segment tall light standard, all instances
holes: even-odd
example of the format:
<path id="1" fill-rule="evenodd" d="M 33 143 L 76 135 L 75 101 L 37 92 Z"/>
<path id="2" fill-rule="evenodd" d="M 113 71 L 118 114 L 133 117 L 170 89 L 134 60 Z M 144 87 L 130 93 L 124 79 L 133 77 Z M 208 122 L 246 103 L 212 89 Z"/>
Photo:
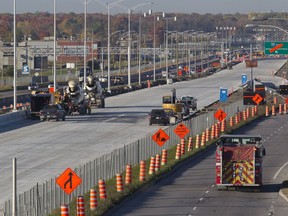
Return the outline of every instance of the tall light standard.
<path id="1" fill-rule="evenodd" d="M 148 5 L 152 5 L 153 3 L 154 2 L 151 2 L 147 3 L 141 3 L 134 6 L 130 8 L 120 5 L 116 5 L 118 6 L 124 9 L 124 10 L 128 10 L 128 53 L 127 51 L 128 59 L 128 87 L 131 88 L 131 13 L 137 8 L 141 6 Z"/>
<path id="2" fill-rule="evenodd" d="M 168 83 L 169 76 L 168 69 L 168 20 L 172 20 L 176 21 L 177 19 L 177 17 L 176 16 L 172 17 L 166 17 L 164 12 L 163 15 L 162 19 L 165 19 L 166 23 L 166 41 L 165 50 L 166 64 L 167 82 Z M 158 20 L 161 18 L 157 17 Z"/>
<path id="3" fill-rule="evenodd" d="M 13 92 L 14 99 L 13 101 L 14 103 L 13 110 L 16 110 L 17 108 L 17 99 L 16 88 L 17 90 L 16 81 L 17 74 L 16 71 L 17 73 L 16 62 L 16 0 L 14 0 L 13 5 L 14 5 L 13 9 L 14 13 L 14 17 L 13 22 L 14 22 L 13 31 L 14 49 L 14 55 L 13 59 L 14 63 L 14 78 L 13 83 L 14 87 Z M 14 210 L 16 211 L 16 209 Z M 15 213 L 16 216 L 16 212 Z M 16 206 L 16 203 L 15 204 Z"/>
<path id="4" fill-rule="evenodd" d="M 53 49 L 54 53 L 53 58 L 53 75 L 54 79 L 53 77 L 54 81 L 54 92 L 56 92 L 56 0 L 54 0 L 54 5 L 53 3 L 54 7 L 53 6 L 54 10 L 54 38 Z"/>
<path id="5" fill-rule="evenodd" d="M 100 1 L 96 0 L 93 0 L 99 3 L 104 6 L 107 10 L 108 16 L 108 36 L 107 49 L 107 53 L 108 69 L 107 75 L 108 77 L 108 87 L 107 91 L 110 92 L 111 92 L 110 88 L 111 84 L 110 75 L 110 9 L 114 6 L 118 4 L 123 1 L 125 0 L 117 0 L 111 3 L 106 3 L 106 4 Z M 103 65 L 103 62 L 102 63 Z"/>

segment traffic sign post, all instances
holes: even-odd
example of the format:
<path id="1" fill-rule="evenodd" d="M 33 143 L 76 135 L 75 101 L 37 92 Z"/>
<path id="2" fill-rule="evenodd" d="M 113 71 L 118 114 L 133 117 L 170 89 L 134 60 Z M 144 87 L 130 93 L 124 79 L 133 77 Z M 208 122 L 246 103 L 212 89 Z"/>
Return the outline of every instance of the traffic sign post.
<path id="1" fill-rule="evenodd" d="M 180 123 L 174 130 L 175 134 L 177 135 L 182 139 L 191 131 L 182 123 Z"/>
<path id="2" fill-rule="evenodd" d="M 284 55 L 288 54 L 288 42 L 279 42 L 275 41 L 277 42 L 265 42 L 265 46 L 264 53 L 267 55 Z"/>
<path id="3" fill-rule="evenodd" d="M 56 179 L 56 183 L 62 188 L 65 193 L 69 195 L 82 183 L 82 179 L 70 168 L 68 168 Z"/>
<path id="4" fill-rule="evenodd" d="M 159 129 L 152 137 L 152 138 L 159 146 L 163 146 L 168 139 L 169 141 L 170 137 L 161 129 Z"/>

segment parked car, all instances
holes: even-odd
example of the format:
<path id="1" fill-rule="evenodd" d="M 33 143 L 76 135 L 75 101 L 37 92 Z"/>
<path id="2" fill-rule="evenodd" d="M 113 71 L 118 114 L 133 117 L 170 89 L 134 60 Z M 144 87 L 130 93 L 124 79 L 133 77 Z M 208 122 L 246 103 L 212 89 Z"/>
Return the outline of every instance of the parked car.
<path id="1" fill-rule="evenodd" d="M 164 109 L 152 109 L 150 113 L 149 114 L 149 125 L 156 124 L 161 124 L 166 125 L 170 123 L 170 118 L 168 113 L 166 113 Z"/>
<path id="2" fill-rule="evenodd" d="M 65 121 L 66 112 L 65 111 L 61 106 L 60 104 L 48 104 L 50 105 L 45 105 L 41 111 L 40 109 L 40 120 L 43 121 L 52 119 L 56 119 L 56 121 L 60 121 L 58 120 L 62 119 L 60 120 Z"/>
<path id="3" fill-rule="evenodd" d="M 38 90 L 39 89 L 39 85 L 37 83 L 33 82 L 28 85 L 28 90 L 32 91 L 33 90 Z"/>
<path id="4" fill-rule="evenodd" d="M 99 79 L 100 82 L 108 82 L 108 77 L 106 76 L 100 76 Z"/>
<path id="5" fill-rule="evenodd" d="M 112 80 L 114 85 L 124 85 L 124 81 L 123 77 L 114 77 Z"/>

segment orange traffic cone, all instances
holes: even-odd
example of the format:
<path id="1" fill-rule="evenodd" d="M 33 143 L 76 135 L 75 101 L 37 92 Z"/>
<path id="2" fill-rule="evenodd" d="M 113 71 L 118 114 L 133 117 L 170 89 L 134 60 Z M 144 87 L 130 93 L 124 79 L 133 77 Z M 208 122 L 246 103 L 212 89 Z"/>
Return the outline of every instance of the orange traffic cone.
<path id="1" fill-rule="evenodd" d="M 159 171 L 160 169 L 160 155 L 158 154 L 156 154 L 155 168 L 155 171 Z"/>
<path id="2" fill-rule="evenodd" d="M 61 205 L 61 216 L 69 216 L 69 212 L 68 205 Z"/>
<path id="3" fill-rule="evenodd" d="M 106 191 L 106 185 L 104 180 L 102 179 L 101 178 L 98 182 L 99 190 L 99 198 L 101 199 L 105 199 L 107 198 Z"/>
<path id="4" fill-rule="evenodd" d="M 181 145 L 179 144 L 177 144 L 176 153 L 175 159 L 177 160 L 181 159 Z"/>
<path id="5" fill-rule="evenodd" d="M 145 161 L 141 161 L 140 164 L 140 170 L 139 177 L 139 181 L 145 181 L 146 175 L 145 171 L 146 173 L 146 168 Z"/>
<path id="6" fill-rule="evenodd" d="M 91 210 L 95 210 L 97 208 L 98 204 L 97 197 L 97 193 L 95 189 L 90 189 L 90 208 Z"/>
<path id="7" fill-rule="evenodd" d="M 117 192 L 122 192 L 123 191 L 123 187 L 122 176 L 121 174 L 116 174 L 116 188 Z"/>
<path id="8" fill-rule="evenodd" d="M 82 196 L 78 196 L 77 199 L 77 216 L 85 216 L 85 210 L 84 205 L 85 205 L 84 201 L 84 197 Z"/>
<path id="9" fill-rule="evenodd" d="M 161 165 L 166 165 L 167 163 L 167 150 L 165 149 L 163 149 L 162 152 Z"/>
<path id="10" fill-rule="evenodd" d="M 188 152 L 193 151 L 193 138 L 191 137 L 189 137 L 188 142 L 188 149 L 187 150 Z"/>
<path id="11" fill-rule="evenodd" d="M 185 139 L 181 139 L 181 155 L 185 155 Z"/>
<path id="12" fill-rule="evenodd" d="M 125 184 L 130 184 L 132 181 L 132 166 L 130 165 L 126 165 L 126 171 L 125 180 Z"/>

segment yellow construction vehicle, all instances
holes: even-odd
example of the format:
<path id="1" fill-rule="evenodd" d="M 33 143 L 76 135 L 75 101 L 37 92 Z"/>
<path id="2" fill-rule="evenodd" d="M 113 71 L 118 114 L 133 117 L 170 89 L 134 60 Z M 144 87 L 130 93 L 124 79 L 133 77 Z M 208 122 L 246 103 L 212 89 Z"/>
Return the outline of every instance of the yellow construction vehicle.
<path id="1" fill-rule="evenodd" d="M 182 103 L 182 101 L 177 99 L 176 96 L 176 89 L 173 89 L 171 90 L 172 94 L 173 95 L 163 96 L 162 101 L 162 108 L 165 110 L 173 110 L 174 114 L 180 119 L 184 118 L 183 117 L 183 115 L 189 115 L 189 107 L 185 106 L 186 105 Z"/>

